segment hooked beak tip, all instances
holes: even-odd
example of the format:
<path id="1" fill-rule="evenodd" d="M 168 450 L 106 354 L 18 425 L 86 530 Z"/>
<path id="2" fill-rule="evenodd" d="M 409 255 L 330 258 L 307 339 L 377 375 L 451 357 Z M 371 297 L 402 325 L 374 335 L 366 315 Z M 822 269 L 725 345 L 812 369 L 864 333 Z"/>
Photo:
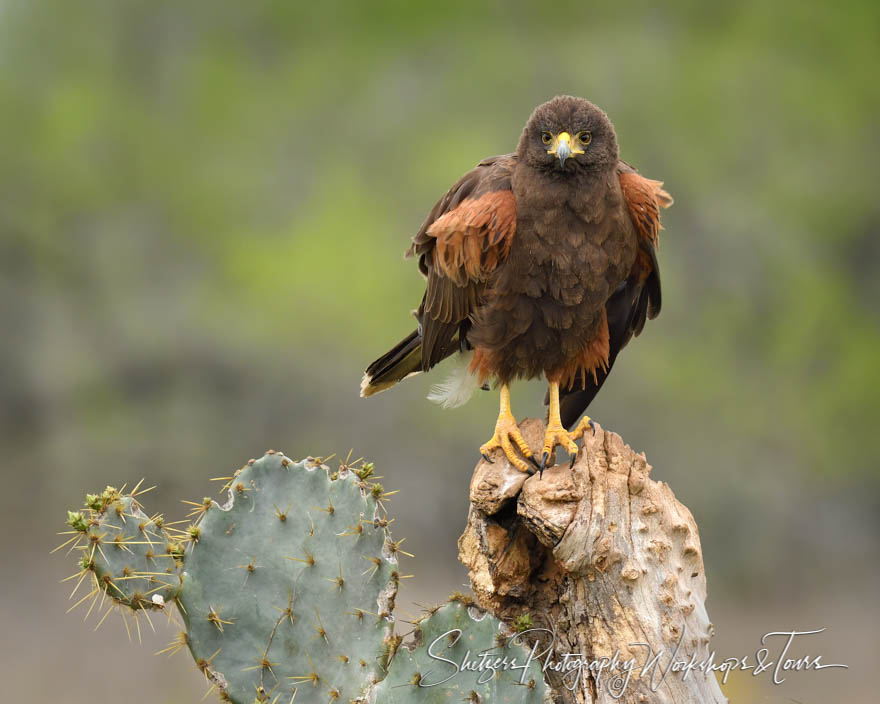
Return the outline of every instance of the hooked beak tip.
<path id="1" fill-rule="evenodd" d="M 555 154 L 559 162 L 561 168 L 564 167 L 565 161 L 571 156 L 572 151 L 567 133 L 562 133 L 558 138 L 557 144 L 555 146 Z"/>

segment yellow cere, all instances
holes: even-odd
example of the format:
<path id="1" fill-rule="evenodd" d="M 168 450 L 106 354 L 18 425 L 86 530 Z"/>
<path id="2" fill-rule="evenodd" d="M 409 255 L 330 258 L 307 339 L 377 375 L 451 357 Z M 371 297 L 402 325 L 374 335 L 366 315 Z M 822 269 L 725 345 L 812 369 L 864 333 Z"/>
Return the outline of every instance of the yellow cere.
<path id="1" fill-rule="evenodd" d="M 571 135 L 567 131 L 563 131 L 556 136 L 552 148 L 546 151 L 548 152 L 546 153 L 555 155 L 557 151 L 559 143 L 565 141 L 568 145 L 572 155 L 584 154 L 584 150 L 580 149 L 572 143 Z"/>

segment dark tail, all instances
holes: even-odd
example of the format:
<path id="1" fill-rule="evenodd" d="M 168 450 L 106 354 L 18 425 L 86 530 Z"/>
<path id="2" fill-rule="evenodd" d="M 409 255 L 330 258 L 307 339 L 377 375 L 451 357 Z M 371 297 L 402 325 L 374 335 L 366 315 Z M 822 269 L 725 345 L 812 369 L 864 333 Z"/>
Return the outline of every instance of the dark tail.
<path id="1" fill-rule="evenodd" d="M 360 393 L 361 397 L 367 397 L 391 387 L 411 374 L 417 373 L 422 370 L 422 339 L 419 331 L 415 330 L 385 354 L 369 365 L 362 380 Z"/>

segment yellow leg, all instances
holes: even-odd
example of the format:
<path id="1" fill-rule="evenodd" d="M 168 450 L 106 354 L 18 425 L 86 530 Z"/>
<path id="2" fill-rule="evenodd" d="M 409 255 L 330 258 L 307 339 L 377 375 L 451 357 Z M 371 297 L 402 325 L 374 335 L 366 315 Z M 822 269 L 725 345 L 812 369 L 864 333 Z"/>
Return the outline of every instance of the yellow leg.
<path id="1" fill-rule="evenodd" d="M 572 466 L 577 456 L 579 449 L 574 439 L 581 436 L 574 433 L 569 434 L 561 424 L 559 397 L 559 383 L 551 381 L 549 385 L 549 413 L 548 420 L 539 468 L 543 471 L 550 456 L 557 445 L 564 447 L 570 455 Z M 581 423 L 577 428 L 581 429 Z M 583 434 L 582 428 L 579 434 Z"/>
<path id="2" fill-rule="evenodd" d="M 501 449 L 511 465 L 524 472 L 531 472 L 530 467 L 517 452 L 517 448 L 522 456 L 528 459 L 532 459 L 532 452 L 519 430 L 518 425 L 511 411 L 509 386 L 505 384 L 500 387 L 500 409 L 493 437 L 485 444 L 481 446 L 480 452 L 487 461 L 492 462 L 488 453 L 496 449 Z"/>

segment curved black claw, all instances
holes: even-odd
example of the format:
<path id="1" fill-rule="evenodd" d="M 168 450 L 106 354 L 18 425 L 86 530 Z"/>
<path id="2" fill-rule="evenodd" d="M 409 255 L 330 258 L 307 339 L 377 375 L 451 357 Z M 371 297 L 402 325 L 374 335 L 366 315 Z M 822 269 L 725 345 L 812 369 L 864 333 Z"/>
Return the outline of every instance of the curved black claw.
<path id="1" fill-rule="evenodd" d="M 543 452 L 541 460 L 538 466 L 539 471 L 543 472 L 550 457 L 550 452 Z"/>
<path id="2" fill-rule="evenodd" d="M 569 466 L 571 470 L 579 456 L 579 452 L 575 453 L 570 456 L 570 464 Z"/>
<path id="3" fill-rule="evenodd" d="M 595 436 L 596 432 L 596 425 L 595 423 L 591 418 L 588 423 L 588 425 L 589 425 L 593 435 Z"/>
<path id="4" fill-rule="evenodd" d="M 483 459 L 488 463 L 493 464 L 494 462 L 487 453 L 482 452 L 480 453 Z"/>
<path id="5" fill-rule="evenodd" d="M 542 465 L 535 459 L 534 455 L 530 455 L 527 459 L 533 464 L 536 469 L 541 470 L 543 469 Z"/>

